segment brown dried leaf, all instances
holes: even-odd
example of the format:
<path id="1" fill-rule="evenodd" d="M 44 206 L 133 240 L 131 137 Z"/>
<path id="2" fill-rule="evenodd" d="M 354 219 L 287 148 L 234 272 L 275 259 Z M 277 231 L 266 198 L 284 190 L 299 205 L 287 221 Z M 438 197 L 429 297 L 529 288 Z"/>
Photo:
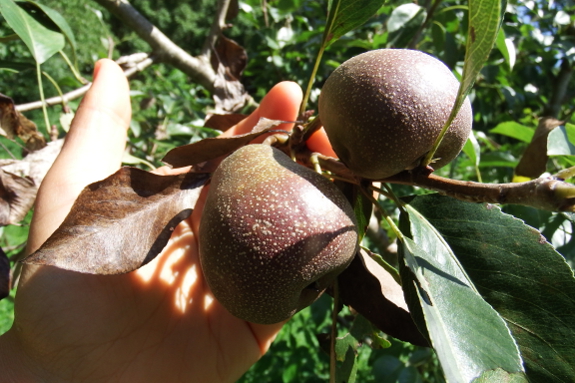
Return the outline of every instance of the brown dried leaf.
<path id="1" fill-rule="evenodd" d="M 40 185 L 45 176 L 60 152 L 64 142 L 63 138 L 58 140 L 49 142 L 45 147 L 29 154 L 21 160 L 5 159 L 0 159 L 0 167 L 5 171 L 21 177 L 29 177 L 34 181 L 36 185 Z"/>
<path id="2" fill-rule="evenodd" d="M 119 274 L 136 270 L 156 257 L 166 245 L 176 225 L 191 214 L 203 186 L 209 175 L 192 173 L 170 176 L 160 176 L 135 168 L 125 167 L 106 179 L 87 186 L 80 195 L 66 218 L 60 227 L 39 250 L 24 260 L 25 263 L 52 265 L 64 269 L 93 274 Z"/>
<path id="3" fill-rule="evenodd" d="M 10 291 L 11 284 L 10 271 L 10 264 L 9 260 L 7 256 L 4 252 L 2 248 L 0 248 L 0 300 L 8 296 Z"/>
<path id="4" fill-rule="evenodd" d="M 409 312 L 405 302 L 402 288 L 389 272 L 375 262 L 365 251 L 361 250 L 346 270 L 340 274 L 338 282 L 340 297 L 343 303 L 350 306 L 366 318 L 382 331 L 398 339 L 417 345 L 428 346 L 427 341 L 418 330 Z"/>
<path id="5" fill-rule="evenodd" d="M 37 190 L 37 186 L 31 178 L 27 177 L 20 177 L 0 169 L 0 226 L 5 226 L 11 224 L 15 224 L 23 220 L 26 215 L 33 205 L 35 200 Z"/>
<path id="6" fill-rule="evenodd" d="M 525 150 L 518 164 L 515 169 L 515 174 L 519 176 L 528 177 L 534 179 L 539 177 L 546 171 L 548 159 L 547 152 L 547 137 L 552 130 L 558 126 L 559 126 L 565 123 L 552 117 L 544 117 L 541 118 L 531 141 Z"/>
<path id="7" fill-rule="evenodd" d="M 225 19 L 226 21 L 235 19 L 238 16 L 239 12 L 239 4 L 238 0 L 231 0 L 229 4 Z"/>
<path id="8" fill-rule="evenodd" d="M 247 53 L 245 49 L 233 40 L 230 39 L 220 34 L 215 46 L 215 51 L 212 57 L 212 66 L 217 71 L 222 65 L 225 69 L 225 75 L 228 80 L 239 80 L 247 63 Z"/>
<path id="9" fill-rule="evenodd" d="M 211 56 L 211 63 L 216 73 L 216 79 L 214 83 L 215 90 L 213 95 L 215 102 L 216 111 L 230 112 L 234 112 L 242 108 L 249 97 L 239 79 L 247 63 L 247 54 L 244 48 L 232 40 L 220 35 Z"/>
<path id="10" fill-rule="evenodd" d="M 248 116 L 244 114 L 234 113 L 231 114 L 213 114 L 205 121 L 204 126 L 210 128 L 218 130 L 224 132 L 234 126 Z"/>
<path id="11" fill-rule="evenodd" d="M 261 118 L 251 132 L 246 134 L 231 137 L 209 138 L 190 144 L 174 148 L 168 152 L 162 161 L 174 167 L 182 167 L 200 164 L 207 161 L 213 160 L 230 153 L 249 143 L 256 138 L 268 132 L 279 125 L 287 121 L 275 120 Z"/>
<path id="12" fill-rule="evenodd" d="M 44 137 L 39 133 L 36 125 L 21 114 L 15 109 L 14 101 L 10 97 L 0 94 L 0 134 L 5 136 L 11 139 L 15 137 L 19 137 L 25 143 L 25 147 L 30 151 L 34 151 L 43 148 L 46 144 Z"/>

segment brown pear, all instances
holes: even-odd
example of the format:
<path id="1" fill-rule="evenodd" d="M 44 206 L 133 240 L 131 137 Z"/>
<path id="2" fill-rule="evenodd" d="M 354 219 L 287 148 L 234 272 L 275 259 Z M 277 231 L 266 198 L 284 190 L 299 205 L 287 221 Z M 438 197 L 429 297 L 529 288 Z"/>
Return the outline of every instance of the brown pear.
<path id="1" fill-rule="evenodd" d="M 255 323 L 268 324 L 284 321 L 316 300 L 337 275 L 347 267 L 358 249 L 358 235 L 353 209 L 338 188 L 325 177 L 293 161 L 278 149 L 262 144 L 252 144 L 239 149 L 224 160 L 213 174 L 200 226 L 199 240 L 201 265 L 207 282 L 215 298 L 236 317 Z"/>
<path id="2" fill-rule="evenodd" d="M 438 59 L 419 51 L 404 49 L 380 49 L 361 54 L 345 62 L 332 73 L 322 88 L 319 101 L 319 114 L 333 149 L 341 160 L 358 175 L 369 179 L 380 180 L 416 166 L 431 149 L 449 116 L 458 92 L 459 82 L 448 68 Z M 430 166 L 437 169 L 451 162 L 461 151 L 471 131 L 472 125 L 471 103 L 466 99 L 434 156 L 435 161 Z"/>

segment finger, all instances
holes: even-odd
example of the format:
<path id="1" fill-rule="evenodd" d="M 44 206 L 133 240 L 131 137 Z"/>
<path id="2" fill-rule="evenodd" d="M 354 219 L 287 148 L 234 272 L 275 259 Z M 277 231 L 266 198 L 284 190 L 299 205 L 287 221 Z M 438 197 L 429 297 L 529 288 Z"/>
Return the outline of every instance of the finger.
<path id="1" fill-rule="evenodd" d="M 46 176 L 38 192 L 28 245 L 28 251 L 34 251 L 45 241 L 60 224 L 68 213 L 77 196 L 86 185 L 105 178 L 119 168 L 125 146 L 127 130 L 131 116 L 131 110 L 128 83 L 120 67 L 111 60 L 101 60 L 96 63 L 94 71 L 94 83 L 82 101 L 67 135 L 62 150 Z"/>
<path id="2" fill-rule="evenodd" d="M 247 133 L 257 124 L 261 117 L 278 120 L 289 121 L 294 121 L 297 119 L 300 105 L 302 101 L 302 91 L 298 84 L 286 81 L 278 84 L 273 87 L 262 100 L 257 109 L 246 118 L 233 127 L 226 131 L 223 135 L 230 136 Z M 293 124 L 281 124 L 277 129 L 291 131 L 293 127 Z"/>
<path id="3" fill-rule="evenodd" d="M 310 136 L 306 142 L 307 147 L 313 152 L 318 152 L 331 157 L 337 158 L 336 154 L 333 150 L 330 143 L 324 128 L 321 128 L 315 132 Z"/>

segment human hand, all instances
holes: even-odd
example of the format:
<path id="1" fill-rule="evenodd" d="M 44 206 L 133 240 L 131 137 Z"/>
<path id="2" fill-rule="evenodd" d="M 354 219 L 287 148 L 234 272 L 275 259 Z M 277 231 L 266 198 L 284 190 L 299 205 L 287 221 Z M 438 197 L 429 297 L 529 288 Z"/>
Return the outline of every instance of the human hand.
<path id="1" fill-rule="evenodd" d="M 0 376 L 2 381 L 83 382 L 234 382 L 266 351 L 283 324 L 257 325 L 235 318 L 213 299 L 204 281 L 199 262 L 196 237 L 205 191 L 192 215 L 177 227 L 164 251 L 153 261 L 132 273 L 110 276 L 81 274 L 48 266 L 27 265 L 22 273 L 15 301 L 15 320 L 13 328 L 0 338 Z M 39 189 L 27 250 L 35 251 L 57 228 L 69 211 L 75 199 L 85 186 L 108 176 L 120 167 L 131 113 L 128 84 L 120 68 L 113 61 L 103 60 L 96 64 L 94 83 L 78 110 L 62 151 Z M 296 119 L 302 96 L 300 87 L 293 83 L 285 82 L 274 87 L 262 101 L 259 109 L 225 134 L 230 135 L 249 131 L 261 117 L 291 121 Z M 328 146 L 324 136 L 316 136 L 314 145 L 319 148 Z"/>

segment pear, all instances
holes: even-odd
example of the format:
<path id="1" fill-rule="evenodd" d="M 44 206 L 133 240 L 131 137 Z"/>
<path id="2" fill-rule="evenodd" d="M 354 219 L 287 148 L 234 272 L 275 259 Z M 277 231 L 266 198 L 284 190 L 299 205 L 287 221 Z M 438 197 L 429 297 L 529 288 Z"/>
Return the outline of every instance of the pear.
<path id="1" fill-rule="evenodd" d="M 200 225 L 199 238 L 200 260 L 205 278 L 215 298 L 233 315 L 247 321 L 262 324 L 278 323 L 289 318 L 295 313 L 313 303 L 333 281 L 350 263 L 358 248 L 358 233 L 353 209 L 338 188 L 325 177 L 293 161 L 280 150 L 264 144 L 252 144 L 241 148 L 222 161 L 212 177 Z"/>
<path id="2" fill-rule="evenodd" d="M 343 163 L 359 176 L 373 180 L 381 180 L 405 170 L 411 169 L 419 165 L 421 160 L 431 149 L 449 116 L 457 95 L 459 83 L 447 66 L 437 59 L 420 51 L 404 49 L 380 49 L 361 54 L 341 64 L 329 77 L 322 88 L 319 100 L 319 115 L 333 149 Z M 461 151 L 471 131 L 472 125 L 472 113 L 470 101 L 466 99 L 434 156 L 436 160 L 431 165 L 435 170 L 451 162 Z"/>

